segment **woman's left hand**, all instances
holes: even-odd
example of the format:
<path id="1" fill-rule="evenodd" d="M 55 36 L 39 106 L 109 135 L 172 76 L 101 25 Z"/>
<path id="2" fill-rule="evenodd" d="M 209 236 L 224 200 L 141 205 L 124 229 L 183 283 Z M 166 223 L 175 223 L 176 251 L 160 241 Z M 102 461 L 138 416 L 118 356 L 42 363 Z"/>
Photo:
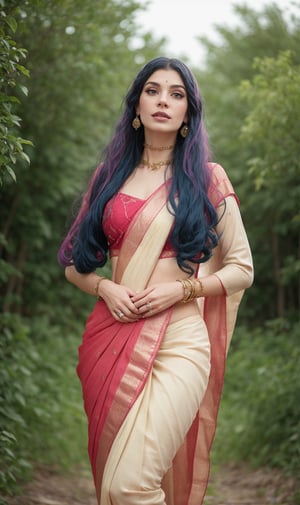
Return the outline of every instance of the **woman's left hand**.
<path id="1" fill-rule="evenodd" d="M 144 317 L 152 316 L 165 310 L 177 303 L 183 299 L 183 288 L 179 281 L 165 283 L 155 284 L 136 294 L 130 299 L 138 309 L 140 314 Z"/>

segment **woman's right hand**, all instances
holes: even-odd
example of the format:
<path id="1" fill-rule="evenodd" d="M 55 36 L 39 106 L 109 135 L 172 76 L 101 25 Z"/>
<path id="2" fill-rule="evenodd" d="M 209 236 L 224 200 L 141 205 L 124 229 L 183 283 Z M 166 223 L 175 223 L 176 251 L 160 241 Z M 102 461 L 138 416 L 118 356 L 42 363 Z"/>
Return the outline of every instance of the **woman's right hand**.
<path id="1" fill-rule="evenodd" d="M 117 321 L 122 322 L 132 322 L 136 321 L 141 318 L 138 310 L 135 306 L 131 299 L 136 293 L 128 287 L 118 284 L 108 279 L 103 279 L 100 284 L 98 291 L 99 295 L 105 302 L 112 315 Z"/>

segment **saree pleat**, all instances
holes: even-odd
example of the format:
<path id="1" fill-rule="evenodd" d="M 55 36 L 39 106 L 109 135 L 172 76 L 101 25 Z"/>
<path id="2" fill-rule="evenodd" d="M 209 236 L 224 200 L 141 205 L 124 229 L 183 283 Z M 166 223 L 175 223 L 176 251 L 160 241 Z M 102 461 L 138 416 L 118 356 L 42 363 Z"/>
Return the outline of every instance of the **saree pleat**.
<path id="1" fill-rule="evenodd" d="M 166 503 L 161 483 L 163 477 L 172 465 L 173 458 L 184 440 L 196 415 L 207 385 L 210 367 L 210 345 L 205 323 L 197 316 L 193 316 L 169 325 L 159 348 L 149 377 L 132 410 L 128 415 L 111 449 L 105 470 L 101 496 L 101 505 L 138 505 L 142 503 L 146 505 L 161 505 Z M 183 485 L 187 489 L 187 481 Z"/>

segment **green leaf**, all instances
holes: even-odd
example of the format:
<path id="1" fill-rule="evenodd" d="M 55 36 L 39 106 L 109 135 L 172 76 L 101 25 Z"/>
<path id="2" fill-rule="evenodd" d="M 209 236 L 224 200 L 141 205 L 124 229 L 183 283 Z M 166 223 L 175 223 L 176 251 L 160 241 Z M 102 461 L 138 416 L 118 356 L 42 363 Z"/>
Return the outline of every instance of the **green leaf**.
<path id="1" fill-rule="evenodd" d="M 28 69 L 22 65 L 18 64 L 17 63 L 16 68 L 17 68 L 19 72 L 28 77 L 30 76 L 30 73 Z"/>
<path id="2" fill-rule="evenodd" d="M 11 167 L 7 165 L 6 166 L 5 168 L 8 173 L 13 180 L 15 183 L 16 181 L 16 177 L 15 173 Z"/>
<path id="3" fill-rule="evenodd" d="M 25 96 L 28 96 L 28 89 L 27 87 L 23 85 L 19 85 L 19 87 L 22 92 Z"/>
<path id="4" fill-rule="evenodd" d="M 20 153 L 21 158 L 25 160 L 29 165 L 30 163 L 30 159 L 28 155 L 24 152 L 24 151 Z"/>
<path id="5" fill-rule="evenodd" d="M 5 438 L 7 440 L 11 443 L 14 442 L 16 442 L 16 437 L 11 433 L 5 430 L 2 430 L 0 433 L 0 438 L 3 442 Z"/>
<path id="6" fill-rule="evenodd" d="M 10 16 L 7 16 L 5 19 L 5 21 L 12 31 L 15 32 L 17 28 L 17 23 L 16 19 Z"/>

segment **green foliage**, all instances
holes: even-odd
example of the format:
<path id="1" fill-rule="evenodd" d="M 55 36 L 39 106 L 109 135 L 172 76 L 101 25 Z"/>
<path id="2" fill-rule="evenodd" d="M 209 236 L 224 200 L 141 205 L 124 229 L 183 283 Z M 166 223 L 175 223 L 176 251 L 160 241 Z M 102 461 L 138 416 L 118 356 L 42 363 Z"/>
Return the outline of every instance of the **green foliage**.
<path id="1" fill-rule="evenodd" d="M 36 393 L 36 386 L 32 378 L 32 374 L 37 356 L 33 344 L 28 336 L 28 328 L 20 319 L 4 314 L 1 318 L 1 337 L 0 346 L 1 362 L 6 365 L 0 368 L 0 388 L 1 394 L 0 399 L 1 453 L 1 472 L 0 491 L 10 493 L 15 489 L 17 480 L 26 476 L 31 468 L 28 458 L 20 446 L 23 439 L 28 440 L 30 429 L 24 415 L 29 399 Z"/>
<path id="2" fill-rule="evenodd" d="M 199 77 L 199 81 L 205 101 L 210 136 L 215 156 L 225 166 L 232 176 L 235 182 L 241 185 L 245 174 L 245 163 L 251 154 L 252 149 L 248 149 L 240 142 L 239 133 L 248 109 L 240 94 L 239 88 L 241 81 L 251 78 L 254 74 L 253 62 L 256 58 L 275 57 L 282 51 L 290 50 L 295 56 L 295 61 L 299 63 L 299 53 L 298 49 L 299 37 L 299 18 L 287 18 L 287 12 L 274 4 L 270 3 L 258 12 L 249 6 L 235 5 L 234 10 L 239 21 L 236 30 L 222 25 L 216 25 L 216 31 L 219 37 L 219 43 L 213 43 L 205 37 L 199 37 L 207 52 L 206 64 L 203 72 L 195 72 Z"/>
<path id="3" fill-rule="evenodd" d="M 287 51 L 279 54 L 277 58 L 256 59 L 253 66 L 257 72 L 251 81 L 244 81 L 241 86 L 242 95 L 251 107 L 243 125 L 241 138 L 245 145 L 253 146 L 253 156 L 248 160 L 249 174 L 254 181 L 256 187 L 258 200 L 263 203 L 264 217 L 264 230 L 267 225 L 271 243 L 271 263 L 273 267 L 273 283 L 276 289 L 277 314 L 283 316 L 287 310 L 297 313 L 300 304 L 299 295 L 300 289 L 299 272 L 300 264 L 299 260 L 300 188 L 300 163 L 299 159 L 300 101 L 299 95 L 300 81 L 300 66 L 293 64 L 291 52 Z M 256 235 L 253 242 L 261 247 L 262 236 Z M 263 270 L 259 270 L 259 275 L 263 274 Z"/>
<path id="4" fill-rule="evenodd" d="M 0 438 L 1 442 L 0 447 L 1 469 L 0 474 L 0 495 L 4 496 L 16 492 L 20 483 L 30 477 L 33 465 L 45 462 L 59 468 L 68 468 L 80 464 L 87 464 L 86 421 L 82 406 L 80 385 L 75 376 L 75 369 L 81 329 L 77 327 L 77 335 L 65 337 L 57 327 L 49 325 L 47 318 L 40 318 L 27 322 L 20 318 L 6 314 L 1 317 L 1 333 L 0 348 L 1 362 L 6 364 L 0 368 Z"/>
<path id="5" fill-rule="evenodd" d="M 299 402 L 300 388 L 299 368 L 300 364 L 300 350 L 299 345 L 300 323 L 291 324 L 288 320 L 280 319 L 267 322 L 262 327 L 251 330 L 241 327 L 237 329 L 232 348 L 229 353 L 223 398 L 221 405 L 220 416 L 215 448 L 217 458 L 224 460 L 246 460 L 255 466 L 267 465 L 283 469 L 299 476 L 300 446 L 300 406 Z"/>
<path id="6" fill-rule="evenodd" d="M 216 44 L 202 38 L 202 42 L 207 49 L 207 62 L 205 70 L 197 73 L 207 109 L 207 121 L 215 159 L 226 168 L 241 202 L 241 210 L 253 254 L 255 273 L 254 285 L 247 296 L 247 303 L 243 303 L 240 313 L 240 321 L 257 324 L 266 318 L 295 317 L 299 311 L 299 287 L 297 283 L 299 268 L 298 250 L 299 208 L 299 150 L 298 146 L 299 128 L 299 53 L 298 48 L 300 31 L 299 16 L 290 17 L 274 3 L 257 12 L 250 7 L 236 5 L 235 10 L 240 19 L 239 27 L 235 30 L 216 26 L 221 40 Z M 258 192 L 256 182 L 263 178 L 264 185 Z M 266 178 L 263 174 L 268 171 L 271 177 Z M 247 81 L 241 89 L 241 83 Z"/>
<path id="7" fill-rule="evenodd" d="M 13 2 L 3 2 L 0 14 L 0 115 L 1 119 L 0 128 L 0 185 L 3 184 L 5 176 L 9 175 L 15 182 L 16 178 L 15 173 L 11 165 L 15 165 L 18 160 L 24 160 L 29 163 L 29 158 L 22 148 L 26 144 L 32 145 L 30 141 L 26 140 L 18 135 L 21 125 L 21 118 L 16 114 L 15 110 L 20 102 L 17 96 L 19 92 L 27 96 L 29 90 L 20 81 L 21 76 L 29 77 L 29 71 L 20 63 L 26 56 L 26 50 L 18 45 L 12 36 L 17 30 L 17 26 L 16 15 L 18 15 L 19 10 Z"/>
<path id="8" fill-rule="evenodd" d="M 251 81 L 244 81 L 241 86 L 242 97 L 250 104 L 251 108 L 242 128 L 242 140 L 250 144 L 256 144 L 257 156 L 249 160 L 250 174 L 254 176 L 257 189 L 267 185 L 273 192 L 284 185 L 293 189 L 291 185 L 292 181 L 299 182 L 300 174 L 300 161 L 297 152 L 299 143 L 298 134 L 300 127 L 300 102 L 299 98 L 300 76 L 300 65 L 293 65 L 292 56 L 290 50 L 279 54 L 278 58 L 256 58 L 253 67 L 257 72 Z M 292 220 L 300 221 L 299 208 L 293 205 L 293 210 L 299 214 L 292 216 Z M 294 196 L 290 194 L 290 198 L 299 201 L 299 194 Z"/>

